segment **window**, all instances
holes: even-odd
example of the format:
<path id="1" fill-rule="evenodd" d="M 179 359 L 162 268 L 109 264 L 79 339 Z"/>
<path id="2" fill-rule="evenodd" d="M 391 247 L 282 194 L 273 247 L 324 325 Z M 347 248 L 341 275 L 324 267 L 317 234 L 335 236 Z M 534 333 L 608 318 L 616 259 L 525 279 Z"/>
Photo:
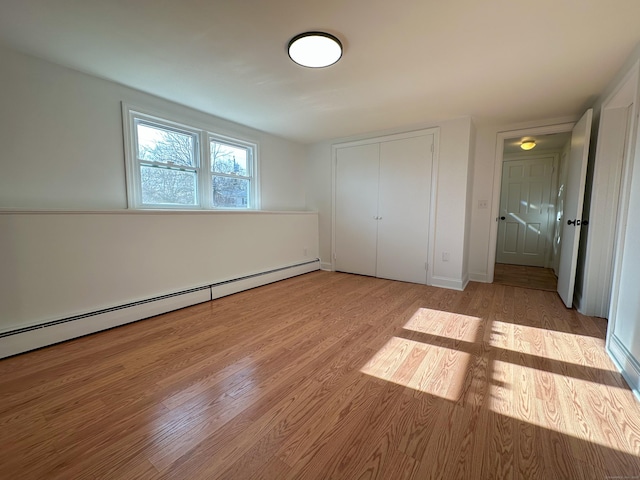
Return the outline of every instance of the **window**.
<path id="1" fill-rule="evenodd" d="M 249 193 L 251 189 L 251 164 L 252 152 L 249 147 L 236 145 L 210 137 L 209 147 L 211 162 L 212 182 L 213 192 L 212 201 L 214 207 L 231 208 L 247 208 L 250 197 Z"/>
<path id="2" fill-rule="evenodd" d="M 125 135 L 127 147 L 127 185 L 130 208 L 233 209 L 257 209 L 259 205 L 257 191 L 256 168 L 256 145 L 251 143 L 188 126 L 182 125 L 123 107 L 125 118 Z"/>

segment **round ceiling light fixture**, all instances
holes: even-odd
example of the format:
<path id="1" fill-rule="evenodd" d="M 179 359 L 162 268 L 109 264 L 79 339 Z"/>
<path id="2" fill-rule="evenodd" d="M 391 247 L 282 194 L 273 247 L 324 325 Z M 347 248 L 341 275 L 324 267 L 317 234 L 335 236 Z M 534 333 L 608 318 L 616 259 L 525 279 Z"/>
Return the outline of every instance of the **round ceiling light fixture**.
<path id="1" fill-rule="evenodd" d="M 342 57 L 342 45 L 339 39 L 332 35 L 324 32 L 318 32 L 314 31 L 299 34 L 291 39 L 288 46 L 288 53 L 290 58 L 296 63 L 304 67 L 317 68 L 327 67 L 336 63 Z"/>
<path id="2" fill-rule="evenodd" d="M 533 140 L 523 140 L 520 146 L 521 148 L 522 149 L 526 151 L 533 149 L 536 145 L 535 141 Z"/>

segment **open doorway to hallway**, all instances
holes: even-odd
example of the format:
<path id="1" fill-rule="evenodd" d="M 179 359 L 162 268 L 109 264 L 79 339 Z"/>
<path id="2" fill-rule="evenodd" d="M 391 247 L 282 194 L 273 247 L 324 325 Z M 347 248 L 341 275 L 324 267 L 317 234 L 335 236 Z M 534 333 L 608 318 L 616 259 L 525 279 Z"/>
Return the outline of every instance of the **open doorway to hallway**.
<path id="1" fill-rule="evenodd" d="M 500 202 L 494 283 L 552 291 L 556 291 L 562 235 L 563 204 L 567 173 L 566 161 L 571 145 L 571 132 L 511 138 L 504 140 Z M 533 147 L 525 151 L 526 142 L 533 142 Z"/>

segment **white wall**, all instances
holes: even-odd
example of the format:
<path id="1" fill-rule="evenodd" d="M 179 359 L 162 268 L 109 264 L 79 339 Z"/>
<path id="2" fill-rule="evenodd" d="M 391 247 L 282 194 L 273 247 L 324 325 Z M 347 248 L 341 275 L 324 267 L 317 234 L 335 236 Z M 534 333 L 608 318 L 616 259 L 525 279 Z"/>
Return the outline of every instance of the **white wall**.
<path id="1" fill-rule="evenodd" d="M 471 186 L 467 184 L 471 167 L 472 123 L 469 117 L 441 123 L 440 146 L 439 153 L 435 237 L 435 255 L 433 269 L 433 284 L 437 286 L 444 286 L 454 288 L 464 288 L 468 279 L 464 276 L 467 269 L 464 261 L 467 254 L 465 250 L 465 243 L 468 206 L 467 199 L 471 191 Z M 450 262 L 444 262 L 442 258 L 443 251 L 450 253 Z"/>
<path id="2" fill-rule="evenodd" d="M 318 258 L 317 214 L 305 211 L 304 175 L 306 151 L 302 145 L 214 117 L 114 83 L 33 58 L 0 46 L 2 73 L 0 96 L 0 271 L 0 333 L 32 325 L 279 268 Z M 127 211 L 121 101 L 174 120 L 258 144 L 262 209 L 279 212 L 143 212 Z M 92 331 L 85 322 L 82 332 Z"/>
<path id="3" fill-rule="evenodd" d="M 306 176 L 305 180 L 307 208 L 318 212 L 319 232 L 319 254 L 322 268 L 330 271 L 332 267 L 331 254 L 332 232 L 332 168 L 331 164 L 332 146 L 330 142 L 316 143 L 309 146 L 307 152 Z"/>
<path id="4" fill-rule="evenodd" d="M 303 146 L 277 137 L 175 104 L 133 89 L 24 55 L 0 46 L 0 64 L 2 68 L 2 87 L 0 91 L 0 144 L 4 147 L 0 159 L 2 170 L 0 177 L 0 208 L 25 209 L 61 209 L 86 210 L 126 208 L 126 194 L 121 101 L 154 111 L 161 115 L 171 115 L 174 119 L 259 144 L 259 157 L 261 177 L 262 208 L 266 210 L 301 210 L 305 208 L 304 179 L 305 150 Z"/>
<path id="5" fill-rule="evenodd" d="M 467 171 L 467 179 L 466 183 L 467 187 L 467 200 L 465 208 L 465 240 L 463 254 L 462 274 L 463 284 L 466 285 L 470 279 L 469 272 L 469 261 L 471 242 L 471 224 L 473 208 L 473 201 L 472 190 L 474 174 L 474 166 L 473 155 L 475 148 L 476 133 L 475 126 L 472 122 L 471 124 L 469 150 L 467 154 L 469 159 L 469 167 Z"/>
<path id="6" fill-rule="evenodd" d="M 212 284 L 312 260 L 318 257 L 317 215 L 312 212 L 171 212 L 114 211 L 99 213 L 4 213 L 0 212 L 0 264 L 2 268 L 0 279 L 0 332 L 86 313 Z"/>
<path id="7" fill-rule="evenodd" d="M 332 173 L 332 145 L 335 144 L 425 128 L 439 127 L 438 179 L 436 207 L 435 250 L 435 261 L 433 265 L 434 284 L 454 288 L 464 288 L 466 266 L 465 257 L 465 225 L 467 221 L 468 205 L 468 187 L 467 182 L 470 175 L 470 156 L 472 141 L 472 120 L 468 117 L 431 124 L 419 125 L 412 128 L 366 134 L 355 137 L 336 139 L 308 146 L 306 182 L 307 196 L 307 208 L 319 211 L 320 239 L 320 257 L 324 268 L 331 268 L 331 237 Z M 450 253 L 450 262 L 442 262 L 442 254 L 445 251 Z"/>

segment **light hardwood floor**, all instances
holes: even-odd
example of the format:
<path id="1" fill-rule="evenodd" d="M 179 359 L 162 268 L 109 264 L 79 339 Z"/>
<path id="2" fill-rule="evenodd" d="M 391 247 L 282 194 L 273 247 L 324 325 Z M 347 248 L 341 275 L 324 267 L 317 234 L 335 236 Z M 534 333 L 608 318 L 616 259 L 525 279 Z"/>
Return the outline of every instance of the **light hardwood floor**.
<path id="1" fill-rule="evenodd" d="M 4 479 L 156 479 L 436 479 L 597 479 L 640 476 L 640 406 L 604 352 L 605 321 L 567 310 L 555 293 L 496 285 L 472 283 L 462 292 L 339 273 L 316 272 L 72 341 L 0 361 L 0 477 Z"/>

